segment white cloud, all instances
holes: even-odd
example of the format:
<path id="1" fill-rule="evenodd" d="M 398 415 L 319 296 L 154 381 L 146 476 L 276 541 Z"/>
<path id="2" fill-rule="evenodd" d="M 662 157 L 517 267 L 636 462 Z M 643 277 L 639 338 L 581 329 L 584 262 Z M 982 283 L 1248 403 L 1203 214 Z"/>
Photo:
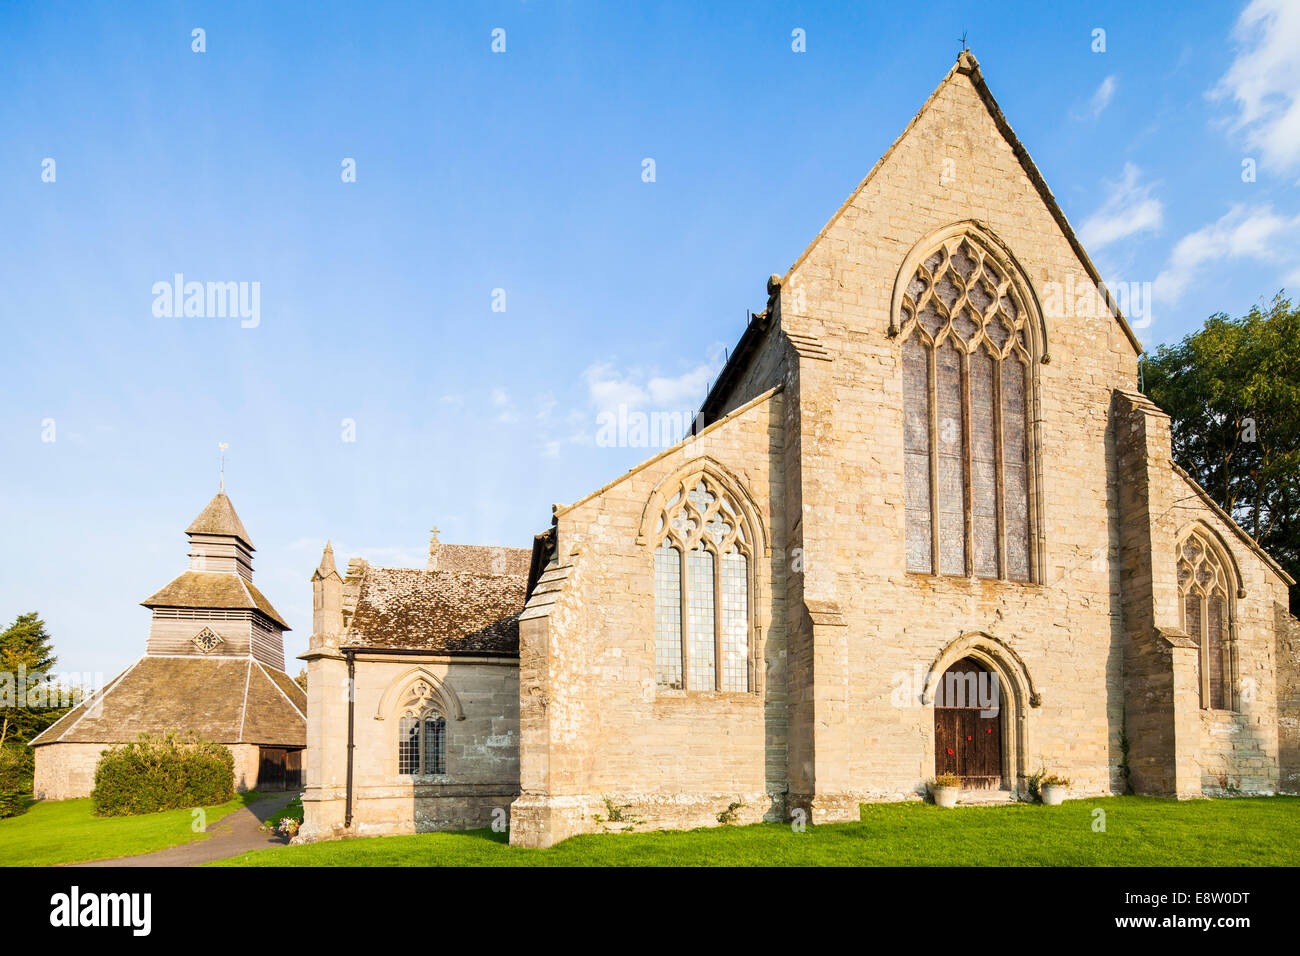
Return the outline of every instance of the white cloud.
<path id="1" fill-rule="evenodd" d="M 1108 195 L 1101 207 L 1084 221 L 1080 228 L 1080 238 L 1086 249 L 1096 249 L 1139 232 L 1159 229 L 1163 220 L 1163 204 L 1150 195 L 1153 185 L 1140 183 L 1140 169 L 1132 163 L 1126 163 L 1121 181 L 1108 184 Z"/>
<path id="2" fill-rule="evenodd" d="M 1288 266 L 1293 276 L 1300 265 L 1300 216 L 1292 217 L 1278 216 L 1268 205 L 1251 208 L 1238 204 L 1217 221 L 1185 236 L 1175 245 L 1164 270 L 1156 277 L 1154 295 L 1164 302 L 1176 302 L 1196 279 L 1199 268 L 1207 262 L 1229 259 L 1250 259 L 1278 262 Z"/>
<path id="3" fill-rule="evenodd" d="M 630 407 L 638 407 L 646 403 L 647 397 L 645 389 L 633 381 L 631 376 L 619 373 L 611 363 L 592 363 L 582 374 L 591 403 L 599 409 L 611 409 L 623 405 Z"/>
<path id="4" fill-rule="evenodd" d="M 1090 101 L 1090 108 L 1093 118 L 1099 117 L 1109 104 L 1117 87 L 1117 82 L 1114 75 L 1108 75 L 1102 82 L 1094 93 Z"/>
<path id="5" fill-rule="evenodd" d="M 1300 164 L 1300 5 L 1293 0 L 1252 0 L 1239 17 L 1231 33 L 1238 47 L 1235 58 L 1228 70 L 1209 94 L 1215 100 L 1232 99 L 1238 112 L 1230 124 L 1233 132 L 1244 131 L 1247 148 L 1258 150 L 1263 163 L 1290 170 Z"/>
<path id="6" fill-rule="evenodd" d="M 518 421 L 518 415 L 515 410 L 513 403 L 505 389 L 500 387 L 492 388 L 491 399 L 492 404 L 497 411 L 496 416 L 497 421 L 504 424 L 510 424 Z"/>
<path id="7" fill-rule="evenodd" d="M 546 424 L 550 422 L 554 411 L 558 403 L 551 392 L 547 391 L 538 394 L 534 399 L 535 407 L 535 418 L 539 423 Z"/>
<path id="8" fill-rule="evenodd" d="M 709 348 L 707 360 L 676 376 L 656 375 L 639 369 L 619 370 L 608 362 L 594 363 L 583 372 L 583 379 L 587 386 L 589 402 L 599 411 L 616 410 L 621 404 L 630 410 L 648 406 L 663 411 L 696 410 L 702 402 L 709 382 L 715 379 L 723 364 L 724 348 L 720 342 Z"/>

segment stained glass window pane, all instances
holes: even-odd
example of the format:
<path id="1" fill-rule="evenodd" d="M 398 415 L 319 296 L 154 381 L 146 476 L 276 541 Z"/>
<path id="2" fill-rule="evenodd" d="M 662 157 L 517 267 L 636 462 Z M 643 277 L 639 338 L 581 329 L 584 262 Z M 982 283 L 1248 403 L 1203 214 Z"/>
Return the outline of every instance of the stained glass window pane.
<path id="1" fill-rule="evenodd" d="M 1024 366 L 1013 356 L 1002 363 L 1001 388 L 1003 444 L 1004 516 L 1006 527 L 1006 577 L 1018 581 L 1029 581 L 1030 575 L 1028 476 L 1027 466 L 1026 377 Z"/>
<path id="2" fill-rule="evenodd" d="M 419 738 L 420 732 L 418 719 L 409 715 L 402 718 L 399 722 L 399 762 L 398 773 L 404 775 L 412 775 L 418 773 L 419 769 L 420 743 Z"/>
<path id="3" fill-rule="evenodd" d="M 1225 677 L 1230 672 L 1223 659 L 1227 649 L 1227 643 L 1224 638 L 1225 601 L 1221 592 L 1216 591 L 1207 600 L 1207 654 L 1210 697 L 1209 706 L 1216 709 L 1226 709 Z"/>
<path id="4" fill-rule="evenodd" d="M 714 582 L 714 558 L 712 553 L 698 548 L 687 553 L 688 613 L 688 631 L 690 643 L 690 673 L 688 679 L 688 690 L 715 690 L 715 627 Z"/>
<path id="5" fill-rule="evenodd" d="M 940 574 L 965 575 L 965 449 L 963 436 L 960 355 L 949 338 L 936 352 L 938 451 L 938 479 Z"/>
<path id="6" fill-rule="evenodd" d="M 1201 641 L 1201 598 L 1199 594 L 1193 592 L 1185 595 L 1183 600 L 1184 610 L 1184 631 L 1197 642 L 1198 647 Z"/>
<path id="7" fill-rule="evenodd" d="M 674 547 L 660 546 L 655 552 L 655 642 L 656 680 L 660 686 L 677 689 L 683 689 L 682 660 L 681 577 L 680 554 Z"/>
<path id="8" fill-rule="evenodd" d="M 425 756 L 424 773 L 429 774 L 445 774 L 445 752 L 446 720 L 441 716 L 426 718 L 424 727 L 425 737 Z"/>
<path id="9" fill-rule="evenodd" d="M 905 440 L 905 497 L 907 570 L 933 574 L 931 508 L 930 461 L 929 370 L 928 349 L 913 336 L 903 346 Z"/>
<path id="10" fill-rule="evenodd" d="M 985 577 L 998 577 L 997 490 L 994 421 L 993 358 L 981 349 L 972 355 L 970 361 L 970 380 L 972 516 L 973 524 L 972 533 L 974 574 Z"/>
<path id="11" fill-rule="evenodd" d="M 747 559 L 743 554 L 730 553 L 722 556 L 721 583 L 722 605 L 721 614 L 723 663 L 722 661 L 722 691 L 748 692 L 748 590 Z"/>

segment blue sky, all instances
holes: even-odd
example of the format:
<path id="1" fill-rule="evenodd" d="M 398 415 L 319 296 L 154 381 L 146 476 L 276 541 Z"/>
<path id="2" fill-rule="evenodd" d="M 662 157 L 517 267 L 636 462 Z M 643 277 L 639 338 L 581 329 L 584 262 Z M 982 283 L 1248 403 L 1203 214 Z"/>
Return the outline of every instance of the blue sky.
<path id="1" fill-rule="evenodd" d="M 113 674 L 142 651 L 149 615 L 137 603 L 186 567 L 184 528 L 216 490 L 218 442 L 228 442 L 227 489 L 257 545 L 256 580 L 292 625 L 286 651 L 300 654 L 311 628 L 309 576 L 328 537 L 341 558 L 421 565 L 432 524 L 447 542 L 525 545 L 549 524 L 551 503 L 572 501 L 647 457 L 647 449 L 599 445 L 596 416 L 607 407 L 694 409 L 773 273 L 783 273 L 903 128 L 951 65 L 964 29 L 992 90 L 1105 276 L 1150 283 L 1155 295 L 1147 347 L 1178 339 L 1216 310 L 1236 314 L 1300 278 L 1300 4 L 942 3 L 924 5 L 683 4 L 499 3 L 452 11 L 438 4 L 6 4 L 0 12 L 0 282 L 6 357 L 0 406 L 0 617 L 38 609 L 49 623 L 64 670 Z M 238 318 L 155 316 L 154 283 L 186 280 L 259 283 L 258 325 L 246 329 Z M 491 51 L 493 29 L 505 29 L 505 53 Z M 794 29 L 806 31 L 806 53 L 791 50 Z M 203 28 L 206 52 L 192 51 L 194 28 Z M 655 181 L 642 181 L 643 159 L 655 160 Z M 341 181 L 347 158 L 355 160 L 356 182 Z M 1093 52 L 1095 29 L 1105 30 L 1105 52 Z"/>

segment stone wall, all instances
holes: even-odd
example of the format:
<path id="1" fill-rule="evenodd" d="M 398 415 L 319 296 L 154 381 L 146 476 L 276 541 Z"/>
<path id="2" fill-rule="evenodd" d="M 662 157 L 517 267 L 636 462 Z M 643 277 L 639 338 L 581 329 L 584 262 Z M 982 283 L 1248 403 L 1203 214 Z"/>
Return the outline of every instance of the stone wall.
<path id="1" fill-rule="evenodd" d="M 1279 656 L 1283 651 L 1274 606 L 1287 601 L 1287 586 L 1250 539 L 1241 532 L 1188 476 L 1179 473 L 1176 479 L 1178 494 L 1170 515 L 1174 535 L 1179 538 L 1194 528 L 1214 541 L 1229 557 L 1229 573 L 1237 592 L 1230 596 L 1229 629 L 1235 637 L 1237 660 L 1236 711 L 1199 709 L 1200 725 L 1196 759 L 1201 793 L 1210 797 L 1232 793 L 1271 793 L 1279 788 L 1279 726 L 1286 720 L 1279 708 L 1279 694 L 1285 692 L 1286 663 Z M 1293 700 L 1291 714 L 1300 713 Z"/>
<path id="2" fill-rule="evenodd" d="M 35 769 L 33 791 L 36 799 L 59 800 L 87 797 L 93 789 L 95 770 L 102 752 L 111 744 L 68 743 L 43 745 L 35 748 Z"/>
<path id="3" fill-rule="evenodd" d="M 1285 595 L 1274 604 L 1276 644 L 1276 680 L 1279 716 L 1279 790 L 1288 793 L 1300 793 L 1300 621 L 1289 613 Z"/>
<path id="4" fill-rule="evenodd" d="M 1015 787 L 1021 774 L 1044 767 L 1072 778 L 1077 793 L 1109 793 L 1118 783 L 1122 688 L 1123 615 L 1118 600 L 1116 469 L 1108 424 L 1111 389 L 1136 386 L 1136 350 L 1117 320 L 1108 314 L 1048 316 L 1039 352 L 1052 360 L 1034 365 L 1036 416 L 1033 429 L 1041 466 L 1034 502 L 1038 580 L 1030 584 L 905 573 L 901 340 L 890 336 L 892 294 L 899 271 L 914 246 L 954 223 L 973 220 L 1003 243 L 1041 298 L 1047 283 L 1086 285 L 1087 270 L 968 76 L 958 71 L 946 83 L 780 284 L 780 322 L 798 351 L 798 443 L 790 443 L 786 471 L 800 470 L 801 497 L 786 502 L 807 566 L 799 584 L 811 633 L 792 682 L 791 697 L 808 700 L 802 728 L 791 725 L 791 743 L 808 737 L 812 756 L 790 759 L 814 767 L 803 801 L 825 804 L 828 818 L 853 816 L 857 800 L 917 797 L 934 771 L 933 713 L 917 683 L 941 658 L 984 635 L 997 640 L 1007 673 L 1019 670 L 1037 691 L 1005 719 L 1023 725 L 1007 774 Z M 814 620 L 820 611 L 829 611 L 823 639 Z"/>
<path id="5" fill-rule="evenodd" d="M 354 721 L 353 816 L 351 829 L 345 829 L 347 714 L 346 664 L 342 659 L 320 658 L 310 664 L 308 721 L 309 747 L 303 839 L 407 833 L 507 825 L 510 805 L 519 792 L 519 668 L 514 660 L 489 658 L 455 659 L 425 655 L 370 655 L 357 652 Z M 445 774 L 425 777 L 398 774 L 398 723 L 405 692 L 418 680 L 430 680 L 439 687 L 447 714 Z"/>
<path id="6" fill-rule="evenodd" d="M 541 846 L 591 828 L 606 796 L 652 826 L 709 823 L 703 808 L 729 794 L 769 794 L 751 814 L 803 808 L 812 822 L 856 818 L 858 801 L 919 798 L 935 769 L 932 679 L 964 655 L 979 660 L 1003 682 L 1004 785 L 1015 792 L 1039 768 L 1070 777 L 1074 795 L 1120 793 L 1131 779 L 1142 792 L 1198 797 L 1227 771 L 1243 790 L 1266 790 L 1276 778 L 1276 700 L 1269 682 L 1278 631 L 1267 618 L 1286 591 L 1276 572 L 1186 486 L 1170 461 L 1168 418 L 1136 391 L 1138 342 L 1102 303 L 1092 268 L 1036 171 L 984 95 L 973 61 L 965 56 L 918 116 L 788 273 L 776 282 L 756 348 L 743 350 L 707 406 L 720 418 L 696 440 L 655 458 L 572 508 L 558 510 L 559 555 L 525 613 L 521 659 L 523 777 L 512 842 Z M 901 339 L 891 334 L 894 289 L 904 261 L 958 223 L 968 223 L 995 245 L 1043 315 L 1031 317 L 1031 403 L 1033 579 L 1030 583 L 906 573 Z M 665 692 L 654 687 L 651 550 L 635 536 L 656 483 L 692 458 L 707 454 L 741 474 L 769 525 L 773 547 L 762 614 L 768 681 L 760 700 Z M 1260 685 L 1247 708 L 1235 715 L 1201 711 L 1197 645 L 1180 630 L 1174 545 L 1189 520 L 1215 521 L 1247 580 L 1235 614 L 1242 669 Z M 763 389 L 780 387 L 780 402 L 745 405 Z M 757 760 L 760 722 L 765 724 L 763 773 Z"/>
<path id="7" fill-rule="evenodd" d="M 103 751 L 115 745 L 108 743 L 56 743 L 35 747 L 34 795 L 39 799 L 58 800 L 88 797 L 93 789 L 95 771 Z M 234 781 L 236 791 L 243 792 L 256 788 L 260 757 L 258 745 L 235 744 L 228 745 L 234 759 Z"/>
<path id="8" fill-rule="evenodd" d="M 557 512 L 557 563 L 542 580 L 521 621 L 521 667 L 522 793 L 512 812 L 512 843 L 546 846 L 573 833 L 599 829 L 596 817 L 607 815 L 606 798 L 640 821 L 639 828 L 717 824 L 717 815 L 739 802 L 738 819 L 778 818 L 785 812 L 785 556 L 781 525 L 783 431 L 780 394 L 770 390 L 681 445 L 668 450 L 592 496 Z M 654 515 L 647 512 L 656 490 L 699 468 L 733 481 L 758 506 L 751 600 L 755 626 L 750 693 L 667 690 L 656 685 L 653 602 Z"/>

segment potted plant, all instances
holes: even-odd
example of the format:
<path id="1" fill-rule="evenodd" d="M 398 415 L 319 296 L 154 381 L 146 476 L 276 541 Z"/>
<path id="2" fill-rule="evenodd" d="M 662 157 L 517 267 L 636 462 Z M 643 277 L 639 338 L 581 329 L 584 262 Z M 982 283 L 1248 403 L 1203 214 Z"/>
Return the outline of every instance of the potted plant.
<path id="1" fill-rule="evenodd" d="M 1039 790 L 1042 803 L 1049 806 L 1059 806 L 1063 801 L 1070 781 L 1066 778 L 1053 774 L 1043 777 L 1039 783 Z"/>
<path id="2" fill-rule="evenodd" d="M 955 807 L 961 791 L 961 780 L 957 775 L 950 773 L 944 773 L 930 781 L 930 787 L 935 805 L 943 807 Z"/>

